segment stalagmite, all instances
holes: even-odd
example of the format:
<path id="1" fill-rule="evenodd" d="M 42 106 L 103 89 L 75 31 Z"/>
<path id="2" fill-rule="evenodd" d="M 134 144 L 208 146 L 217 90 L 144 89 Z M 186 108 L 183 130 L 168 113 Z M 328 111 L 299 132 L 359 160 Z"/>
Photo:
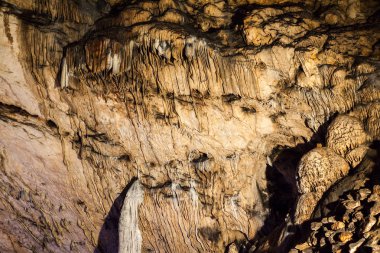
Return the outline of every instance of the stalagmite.
<path id="1" fill-rule="evenodd" d="M 300 195 L 295 214 L 295 221 L 298 225 L 309 219 L 316 205 L 324 193 L 335 183 L 340 179 L 347 175 L 349 171 L 349 166 L 345 160 L 336 154 L 331 149 L 325 148 L 315 148 L 303 156 L 298 166 L 297 175 L 297 187 Z"/>
<path id="2" fill-rule="evenodd" d="M 357 119 L 353 117 L 343 115 L 337 117 L 330 125 L 328 129 L 326 140 L 328 147 L 332 149 L 338 154 L 345 157 L 347 153 L 365 143 L 371 140 L 366 132 L 365 132 L 363 124 Z"/>
<path id="3" fill-rule="evenodd" d="M 141 252 L 142 242 L 142 238 L 141 233 L 139 227 L 139 205 L 143 202 L 144 198 L 144 191 L 139 181 L 137 179 L 131 186 L 126 195 L 123 204 L 120 215 L 119 226 L 119 253 L 136 253 Z"/>
<path id="4" fill-rule="evenodd" d="M 120 58 L 118 54 L 114 54 L 112 57 L 112 74 L 116 75 L 117 74 L 120 72 Z"/>
<path id="5" fill-rule="evenodd" d="M 106 65 L 107 70 L 110 70 L 112 68 L 113 60 L 112 54 L 111 51 L 108 51 L 107 56 L 106 63 L 107 61 L 107 67 Z"/>
<path id="6" fill-rule="evenodd" d="M 65 88 L 68 87 L 69 76 L 68 75 L 68 70 L 66 60 L 66 58 L 63 58 L 61 65 L 61 71 L 60 82 L 60 86 L 61 88 Z"/>

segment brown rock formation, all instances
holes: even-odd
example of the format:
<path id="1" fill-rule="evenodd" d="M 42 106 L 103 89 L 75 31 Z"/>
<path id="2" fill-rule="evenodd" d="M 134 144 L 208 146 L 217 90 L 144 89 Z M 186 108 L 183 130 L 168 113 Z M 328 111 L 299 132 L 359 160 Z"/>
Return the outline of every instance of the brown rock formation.
<path id="1" fill-rule="evenodd" d="M 380 47 L 379 4 L 375 1 L 329 1 L 265 0 L 227 1 L 163 0 L 157 1 L 97 0 L 1 0 L 0 5 L 0 57 L 0 252 L 166 252 L 281 251 L 296 245 L 285 244 L 292 239 L 291 227 L 327 215 L 320 203 L 330 203 L 326 196 L 343 180 L 363 167 L 368 153 L 375 152 L 380 135 L 380 92 L 379 73 Z M 360 247 L 365 243 L 347 232 L 338 236 L 343 244 L 357 240 L 350 248 Z M 364 177 L 354 185 L 346 184 L 339 189 L 361 188 L 367 182 Z"/>

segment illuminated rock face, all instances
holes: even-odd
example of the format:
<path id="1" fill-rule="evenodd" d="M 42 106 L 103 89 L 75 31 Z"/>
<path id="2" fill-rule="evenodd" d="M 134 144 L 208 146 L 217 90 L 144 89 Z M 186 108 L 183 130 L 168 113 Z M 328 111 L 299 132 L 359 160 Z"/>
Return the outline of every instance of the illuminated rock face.
<path id="1" fill-rule="evenodd" d="M 313 218 L 323 195 L 358 167 L 368 152 L 372 152 L 380 136 L 380 85 L 379 81 L 380 37 L 377 1 L 192 1 L 55 0 L 45 1 L 6 0 L 1 2 L 0 73 L 0 252 L 217 252 L 245 250 L 255 251 L 286 249 L 283 243 L 294 234 L 289 228 Z"/>

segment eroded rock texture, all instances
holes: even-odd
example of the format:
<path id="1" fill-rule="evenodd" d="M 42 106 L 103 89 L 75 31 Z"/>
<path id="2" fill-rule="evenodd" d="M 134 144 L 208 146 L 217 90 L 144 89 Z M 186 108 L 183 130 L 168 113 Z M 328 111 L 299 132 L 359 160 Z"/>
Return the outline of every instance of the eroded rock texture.
<path id="1" fill-rule="evenodd" d="M 328 214 L 318 211 L 331 189 L 349 175 L 357 173 L 368 152 L 376 152 L 380 134 L 380 89 L 379 74 L 380 46 L 379 5 L 377 1 L 315 1 L 251 0 L 241 1 L 163 0 L 157 1 L 89 0 L 37 0 L 33 1 L 1 0 L 0 117 L 0 252 L 151 252 L 278 252 L 290 249 L 303 224 Z M 354 186 L 346 183 L 343 188 L 349 190 Z"/>

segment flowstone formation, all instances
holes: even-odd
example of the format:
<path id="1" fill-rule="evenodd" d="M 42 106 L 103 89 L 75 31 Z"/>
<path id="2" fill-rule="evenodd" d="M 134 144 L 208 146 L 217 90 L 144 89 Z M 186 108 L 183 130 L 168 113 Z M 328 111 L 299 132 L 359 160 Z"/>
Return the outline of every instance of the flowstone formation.
<path id="1" fill-rule="evenodd" d="M 0 252 L 280 252 L 296 251 L 313 252 L 374 252 L 378 251 L 376 202 L 380 184 L 377 180 L 380 132 L 380 4 L 374 0 L 359 1 L 237 0 L 220 1 L 184 0 L 137 1 L 131 0 L 0 0 L 0 48 Z"/>
<path id="2" fill-rule="evenodd" d="M 378 252 L 380 249 L 379 243 L 380 237 L 379 230 L 380 198 L 379 163 L 378 152 L 372 149 L 363 159 L 363 161 L 356 169 L 357 171 L 346 177 L 333 186 L 320 203 L 309 221 L 304 224 L 304 234 L 297 241 L 296 245 L 288 252 Z"/>

